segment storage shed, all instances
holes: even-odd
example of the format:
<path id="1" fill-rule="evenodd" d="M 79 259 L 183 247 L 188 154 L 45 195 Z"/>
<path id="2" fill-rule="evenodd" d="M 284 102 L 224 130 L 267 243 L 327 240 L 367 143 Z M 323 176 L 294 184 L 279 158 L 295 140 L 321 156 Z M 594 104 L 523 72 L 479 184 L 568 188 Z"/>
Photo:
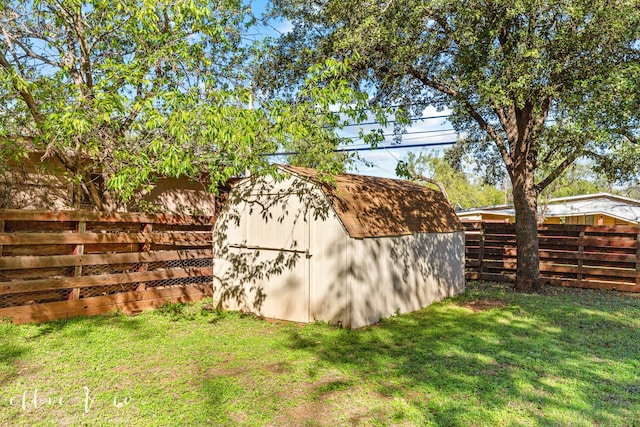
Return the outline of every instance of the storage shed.
<path id="1" fill-rule="evenodd" d="M 214 296 L 221 308 L 248 311 L 265 317 L 302 322 L 323 321 L 353 328 L 369 325 L 394 314 L 414 311 L 464 290 L 464 231 L 452 208 L 441 192 L 408 181 L 348 174 L 335 175 L 334 182 L 325 182 L 315 169 L 281 166 L 282 178 L 256 177 L 243 180 L 235 186 L 214 228 Z"/>

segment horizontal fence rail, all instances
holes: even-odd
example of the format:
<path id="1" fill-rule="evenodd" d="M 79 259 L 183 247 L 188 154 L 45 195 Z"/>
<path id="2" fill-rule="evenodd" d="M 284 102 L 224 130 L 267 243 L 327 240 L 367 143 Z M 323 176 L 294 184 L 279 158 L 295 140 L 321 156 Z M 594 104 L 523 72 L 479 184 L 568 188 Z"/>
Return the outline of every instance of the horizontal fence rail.
<path id="1" fill-rule="evenodd" d="M 539 239 L 540 271 L 543 282 L 548 284 L 583 288 L 612 289 L 623 291 L 640 292 L 640 227 L 626 226 L 544 225 L 538 227 Z M 483 222 L 464 222 L 466 238 L 466 275 L 468 279 L 500 281 L 515 281 L 517 249 L 514 224 Z"/>
<path id="2" fill-rule="evenodd" d="M 121 213 L 107 214 L 84 211 L 65 211 L 59 212 L 12 210 L 0 210 L 0 318 L 8 318 L 17 323 L 49 320 L 79 315 L 91 315 L 118 309 L 124 312 L 134 312 L 162 305 L 168 301 L 181 302 L 198 300 L 211 293 L 212 275 L 212 234 L 213 218 L 135 213 Z"/>

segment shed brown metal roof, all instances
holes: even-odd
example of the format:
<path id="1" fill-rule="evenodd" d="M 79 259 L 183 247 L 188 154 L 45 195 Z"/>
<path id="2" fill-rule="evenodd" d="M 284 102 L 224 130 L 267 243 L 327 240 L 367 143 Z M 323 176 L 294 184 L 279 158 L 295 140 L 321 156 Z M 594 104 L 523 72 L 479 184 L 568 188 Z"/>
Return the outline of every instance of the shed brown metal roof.
<path id="1" fill-rule="evenodd" d="M 349 235 L 354 238 L 378 237 L 408 235 L 418 233 L 441 233 L 462 231 L 463 227 L 453 209 L 442 193 L 419 184 L 404 180 L 349 174 L 340 174 L 335 176 L 335 185 L 324 182 L 320 179 L 317 170 L 299 167 L 285 166 L 284 169 L 294 174 L 312 181 L 320 186 L 332 203 L 334 209 Z"/>

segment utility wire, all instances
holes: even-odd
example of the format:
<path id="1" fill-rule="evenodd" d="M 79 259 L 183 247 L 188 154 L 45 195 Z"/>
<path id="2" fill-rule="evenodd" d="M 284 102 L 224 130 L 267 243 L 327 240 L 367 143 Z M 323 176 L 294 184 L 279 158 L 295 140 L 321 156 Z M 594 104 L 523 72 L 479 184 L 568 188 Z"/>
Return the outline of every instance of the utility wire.
<path id="1" fill-rule="evenodd" d="M 403 135 L 407 134 L 403 134 L 401 142 L 392 142 L 385 139 L 385 140 L 381 142 L 390 142 L 392 146 L 402 146 L 403 143 L 407 141 L 413 141 L 420 140 L 424 141 L 425 138 L 423 136 L 411 137 L 408 138 Z M 444 132 L 440 135 L 436 135 L 433 137 L 441 137 L 453 135 L 456 135 L 456 131 L 452 131 Z M 364 147 L 368 147 L 371 145 L 367 143 L 355 143 L 349 147 L 356 147 L 360 146 Z M 344 139 L 350 139 L 354 142 L 364 138 L 358 137 L 341 137 Z M 414 134 L 430 133 L 434 131 L 426 131 L 424 132 L 414 132 Z M 393 134 L 385 134 L 382 136 L 393 136 Z"/>
<path id="2" fill-rule="evenodd" d="M 433 119 L 451 117 L 450 113 L 445 115 L 427 116 L 412 118 L 407 119 L 411 122 L 417 121 Z M 378 121 L 371 121 L 373 122 L 355 123 L 347 124 L 342 126 L 343 128 L 346 127 L 362 126 L 369 125 L 373 125 L 382 124 Z M 397 120 L 391 120 L 387 121 L 387 125 L 388 124 L 397 122 Z"/>
<path id="3" fill-rule="evenodd" d="M 363 160 L 364 159 L 356 159 L 356 160 L 362 163 L 366 166 L 369 167 L 373 167 L 377 168 L 386 173 L 390 175 L 395 175 L 395 172 L 392 172 L 380 166 L 375 163 Z"/>
<path id="4" fill-rule="evenodd" d="M 456 130 L 452 128 L 446 128 L 444 129 L 427 130 L 421 131 L 417 131 L 407 132 L 400 134 L 405 140 L 404 135 L 415 135 L 435 133 L 440 133 L 447 134 L 456 133 Z M 350 139 L 355 140 L 359 139 L 363 139 L 365 137 L 357 136 L 342 136 L 342 138 Z M 387 137 L 397 135 L 393 133 L 385 133 L 381 135 Z"/>
<path id="5" fill-rule="evenodd" d="M 355 137 L 344 136 L 340 138 L 349 139 L 354 142 L 354 145 L 369 145 L 369 143 L 363 142 L 358 142 L 365 138 Z M 415 136 L 410 138 L 406 138 L 403 134 L 402 138 L 402 142 L 409 141 L 416 141 L 425 140 L 425 136 Z M 455 132 L 448 132 L 437 135 L 432 135 L 431 138 L 435 138 L 447 136 L 454 136 L 458 134 L 454 131 Z M 383 142 L 389 142 L 385 137 L 392 136 L 394 134 L 388 135 L 384 134 L 385 138 Z M 391 143 L 396 145 L 399 143 L 393 142 Z M 433 141 L 436 142 L 438 141 Z"/>
<path id="6" fill-rule="evenodd" d="M 445 142 L 416 143 L 412 144 L 403 144 L 372 147 L 351 147 L 337 148 L 331 151 L 336 153 L 349 152 L 355 152 L 366 151 L 383 150 L 405 148 L 430 147 L 453 145 L 457 142 L 455 141 L 449 141 Z M 283 156 L 299 154 L 299 151 L 287 151 L 289 152 L 265 153 L 260 155 L 266 157 L 277 156 Z"/>
<path id="7" fill-rule="evenodd" d="M 419 137 L 402 138 L 402 141 L 412 141 L 424 139 L 423 137 L 417 136 Z M 445 133 L 441 135 L 437 135 L 438 137 L 441 136 L 446 136 L 455 135 L 457 134 L 454 130 L 454 132 Z"/>
<path id="8" fill-rule="evenodd" d="M 445 142 L 435 142 L 423 143 L 405 144 L 391 145 L 372 147 L 348 147 L 340 148 L 333 150 L 336 152 L 345 152 L 368 151 L 390 149 L 408 148 L 427 147 L 443 146 L 452 145 L 456 144 L 456 141 L 447 141 Z"/>
<path id="9" fill-rule="evenodd" d="M 399 162 L 399 159 L 390 151 L 388 147 L 384 147 L 385 152 L 389 154 L 396 162 Z"/>

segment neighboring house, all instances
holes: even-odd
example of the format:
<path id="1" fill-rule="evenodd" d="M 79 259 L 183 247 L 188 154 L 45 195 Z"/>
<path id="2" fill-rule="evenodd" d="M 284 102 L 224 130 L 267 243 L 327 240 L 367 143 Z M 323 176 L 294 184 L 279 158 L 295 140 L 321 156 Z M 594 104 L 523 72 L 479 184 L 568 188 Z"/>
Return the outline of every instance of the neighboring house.
<path id="1" fill-rule="evenodd" d="M 282 166 L 283 179 L 252 177 L 235 184 L 214 229 L 214 298 L 222 308 L 248 311 L 267 317 L 301 322 L 324 321 L 353 328 L 369 325 L 394 314 L 417 310 L 441 299 L 461 293 L 464 289 L 464 231 L 451 206 L 440 192 L 408 181 L 344 174 L 336 176 L 334 184 L 325 183 L 313 169 Z"/>
<path id="2" fill-rule="evenodd" d="M 0 171 L 0 209 L 24 209 L 67 210 L 76 208 L 91 209 L 90 200 L 74 200 L 73 182 L 62 164 L 53 156 L 43 158 L 41 152 L 33 152 L 20 163 L 9 164 L 7 169 Z M 206 190 L 207 183 L 185 179 L 161 178 L 149 190 L 141 192 L 134 205 L 141 206 L 150 211 L 172 214 L 188 214 L 211 216 L 215 214 L 216 197 Z M 111 207 L 114 211 L 129 210 L 125 207 L 116 207 L 113 203 Z M 139 210 L 140 206 L 133 209 Z"/>
<path id="3" fill-rule="evenodd" d="M 52 157 L 41 159 L 43 153 L 33 152 L 19 163 L 9 163 L 6 169 L 0 169 L 0 208 L 11 209 L 40 209 L 61 210 L 68 206 L 73 204 L 73 189 L 71 180 L 64 175 L 64 168 L 61 163 Z"/>
<path id="4" fill-rule="evenodd" d="M 617 225 L 636 225 L 640 223 L 640 201 L 607 193 L 592 194 L 551 199 L 544 203 L 540 203 L 539 210 L 540 222 L 546 224 L 571 224 L 604 225 L 610 226 Z M 458 217 L 462 220 L 493 221 L 515 222 L 515 211 L 512 205 L 502 205 L 490 207 L 466 210 L 457 212 Z"/>

